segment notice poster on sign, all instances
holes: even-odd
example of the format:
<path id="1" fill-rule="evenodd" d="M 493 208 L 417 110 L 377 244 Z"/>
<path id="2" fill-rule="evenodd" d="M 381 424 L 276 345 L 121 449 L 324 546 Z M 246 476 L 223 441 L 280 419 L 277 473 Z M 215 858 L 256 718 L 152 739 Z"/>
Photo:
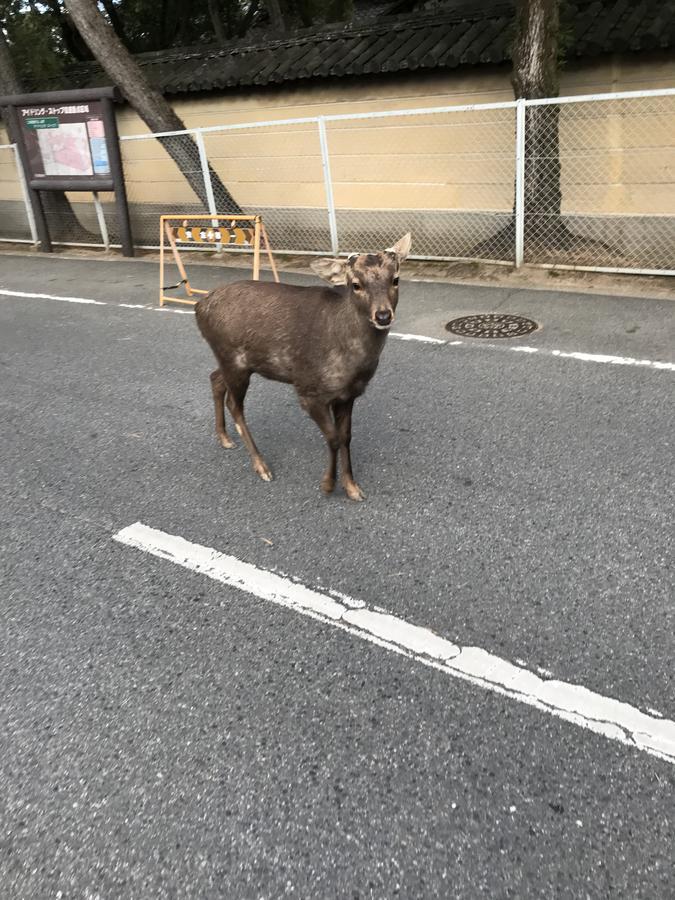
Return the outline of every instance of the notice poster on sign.
<path id="1" fill-rule="evenodd" d="M 100 102 L 37 107 L 22 106 L 18 108 L 33 178 L 66 177 L 76 177 L 91 178 L 97 176 L 110 177 L 110 171 L 103 118 Z"/>
<path id="2" fill-rule="evenodd" d="M 88 136 L 94 171 L 95 174 L 108 174 L 110 171 L 107 148 L 102 120 L 91 120 L 87 122 Z"/>
<path id="3" fill-rule="evenodd" d="M 86 125 L 79 123 L 60 124 L 57 128 L 36 129 L 37 137 L 45 175 L 62 176 L 91 176 L 93 172 L 89 143 Z"/>

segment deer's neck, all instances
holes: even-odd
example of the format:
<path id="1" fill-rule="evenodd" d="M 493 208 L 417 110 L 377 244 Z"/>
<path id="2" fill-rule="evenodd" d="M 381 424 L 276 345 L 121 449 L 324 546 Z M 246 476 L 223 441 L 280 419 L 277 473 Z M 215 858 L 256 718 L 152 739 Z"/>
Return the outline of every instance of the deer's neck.
<path id="1" fill-rule="evenodd" d="M 359 362 L 377 362 L 385 344 L 388 332 L 376 329 L 365 316 L 356 309 L 349 298 L 345 297 L 341 302 L 333 321 L 333 334 L 335 345 L 357 358 Z"/>

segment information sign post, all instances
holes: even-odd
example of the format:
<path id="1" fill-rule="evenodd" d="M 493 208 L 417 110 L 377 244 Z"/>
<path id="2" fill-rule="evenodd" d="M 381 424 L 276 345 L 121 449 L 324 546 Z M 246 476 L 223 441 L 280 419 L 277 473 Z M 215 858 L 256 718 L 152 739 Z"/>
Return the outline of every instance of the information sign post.
<path id="1" fill-rule="evenodd" d="M 12 139 L 16 141 L 28 188 L 42 251 L 51 252 L 52 243 L 41 197 L 41 191 L 63 191 L 114 192 L 122 251 L 125 256 L 134 256 L 126 194 L 113 101 L 121 99 L 117 89 L 110 87 L 77 91 L 62 91 L 0 97 L 0 107 L 7 107 Z"/>

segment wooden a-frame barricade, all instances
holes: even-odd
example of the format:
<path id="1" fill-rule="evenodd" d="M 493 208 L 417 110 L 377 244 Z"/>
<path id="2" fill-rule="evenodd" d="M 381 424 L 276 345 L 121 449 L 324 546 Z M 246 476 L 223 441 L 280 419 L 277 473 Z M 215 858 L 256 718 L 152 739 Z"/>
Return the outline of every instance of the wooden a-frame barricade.
<path id="1" fill-rule="evenodd" d="M 197 301 L 190 298 L 194 295 L 206 295 L 209 291 L 193 287 L 189 281 L 186 270 L 180 255 L 180 245 L 197 244 L 213 244 L 218 249 L 229 246 L 253 248 L 253 280 L 260 280 L 260 251 L 262 242 L 267 253 L 275 281 L 279 283 L 279 277 L 265 228 L 260 215 L 218 215 L 204 214 L 200 215 L 161 215 L 160 220 L 160 307 L 166 302 L 194 305 Z M 182 280 L 175 285 L 164 286 L 165 240 L 170 248 Z M 174 289 L 184 287 L 188 298 L 166 296 L 165 291 Z M 193 225 L 188 223 L 197 219 L 209 224 Z"/>

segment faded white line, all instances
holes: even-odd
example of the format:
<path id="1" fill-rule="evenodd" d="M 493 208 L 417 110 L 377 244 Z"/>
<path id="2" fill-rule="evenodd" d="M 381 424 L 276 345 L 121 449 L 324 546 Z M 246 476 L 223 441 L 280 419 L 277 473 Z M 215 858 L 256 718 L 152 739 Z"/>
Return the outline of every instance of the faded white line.
<path id="1" fill-rule="evenodd" d="M 313 590 L 287 577 L 258 567 L 217 551 L 137 522 L 115 533 L 114 540 L 171 562 L 247 593 L 346 631 L 355 636 L 498 694 L 511 698 L 601 735 L 675 764 L 675 722 L 650 715 L 624 702 L 598 694 L 580 685 L 545 678 L 477 647 L 462 647 L 426 629 L 374 607 L 370 608 L 341 595 Z"/>
<path id="2" fill-rule="evenodd" d="M 39 293 L 35 293 L 16 291 L 5 289 L 0 289 L 0 295 L 15 297 L 32 298 L 54 300 L 80 304 L 103 305 L 109 305 L 105 302 L 87 298 L 73 297 L 69 297 Z"/>
<path id="3" fill-rule="evenodd" d="M 194 315 L 194 309 L 187 310 L 174 308 L 165 306 L 161 307 L 148 304 L 117 303 L 117 306 L 129 309 L 139 309 L 147 311 L 153 311 L 164 312 L 187 315 Z"/>
<path id="4" fill-rule="evenodd" d="M 523 345 L 512 346 L 483 342 L 468 342 L 460 340 L 447 340 L 409 333 L 392 332 L 390 336 L 398 340 L 448 346 L 479 347 L 504 351 L 571 359 L 587 362 L 615 365 L 638 367 L 664 371 L 675 371 L 675 363 L 603 354 L 596 354 L 572 351 L 553 350 Z M 106 302 L 87 298 L 71 297 L 37 293 L 23 292 L 0 289 L 0 295 L 52 300 L 84 304 L 117 306 L 124 308 L 164 312 L 182 315 L 193 315 L 193 311 L 173 308 L 139 304 Z"/>
<path id="5" fill-rule="evenodd" d="M 592 354 L 581 352 L 568 352 L 557 350 L 550 351 L 551 355 L 566 358 L 603 363 L 607 363 L 613 365 L 622 365 L 644 367 L 650 367 L 658 369 L 671 370 L 675 371 L 675 363 L 662 362 L 643 359 L 620 357 L 611 355 L 597 354 Z"/>
<path id="6" fill-rule="evenodd" d="M 447 344 L 446 340 L 415 334 L 391 332 L 390 336 L 399 340 L 408 341 L 413 341 L 436 344 Z"/>
<path id="7" fill-rule="evenodd" d="M 651 368 L 659 370 L 675 371 L 675 363 L 604 354 L 597 354 L 573 351 L 563 351 L 555 349 L 546 349 L 523 345 L 510 345 L 479 341 L 468 342 L 460 340 L 454 340 L 450 341 L 427 337 L 422 335 L 391 333 L 391 337 L 408 341 L 416 341 L 427 343 L 444 344 L 448 346 L 460 346 L 468 348 L 484 348 L 503 351 L 573 359 L 581 361 L 616 365 Z"/>

